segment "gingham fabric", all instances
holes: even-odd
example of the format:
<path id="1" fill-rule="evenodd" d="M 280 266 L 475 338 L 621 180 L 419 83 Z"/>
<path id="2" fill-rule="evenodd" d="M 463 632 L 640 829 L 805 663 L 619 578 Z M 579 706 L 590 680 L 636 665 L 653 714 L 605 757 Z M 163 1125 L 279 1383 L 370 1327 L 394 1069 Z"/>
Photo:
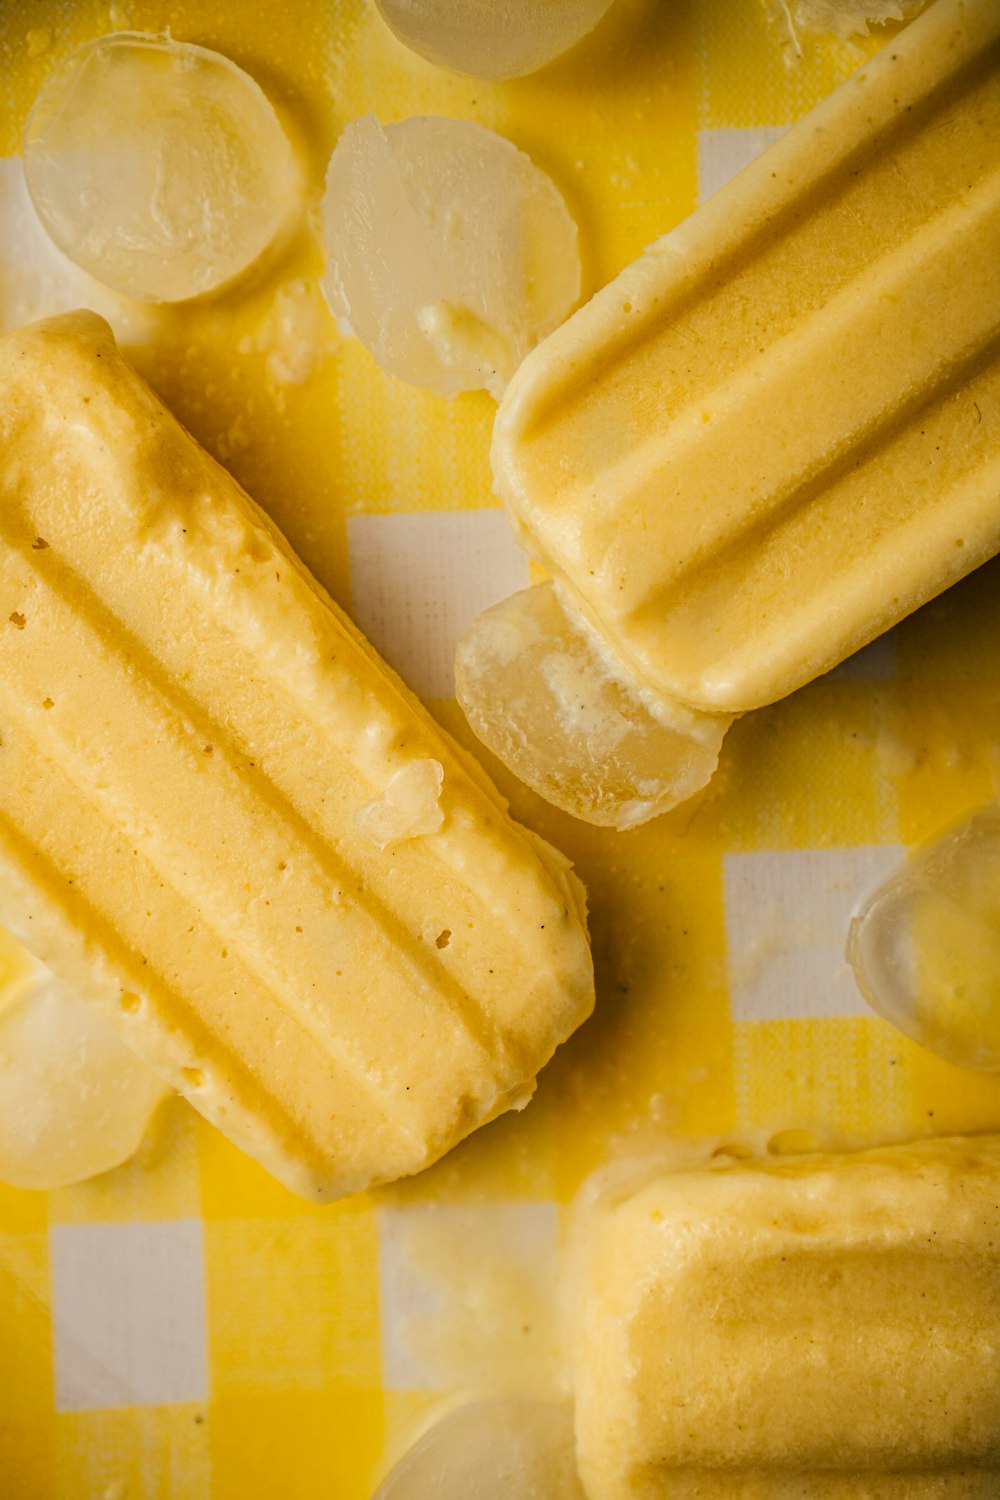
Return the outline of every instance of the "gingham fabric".
<path id="1" fill-rule="evenodd" d="M 366 1500 L 386 1460 L 437 1396 L 518 1384 L 547 1393 L 560 1381 L 553 1294 L 567 1207 L 586 1175 L 611 1156 L 656 1141 L 762 1140 L 781 1130 L 810 1130 L 827 1145 L 1000 1125 L 1000 1080 L 959 1073 L 909 1043 L 865 1010 L 842 957 L 852 904 L 910 846 L 996 794 L 1000 745 L 1000 568 L 994 563 L 822 681 L 734 726 L 710 789 L 672 814 L 626 836 L 588 828 L 556 812 L 497 770 L 516 815 L 571 855 L 589 890 L 599 995 L 595 1018 L 556 1056 L 527 1111 L 492 1124 L 420 1179 L 319 1210 L 295 1199 L 178 1100 L 167 1106 L 135 1160 L 93 1182 L 45 1195 L 0 1188 L 0 1498 L 23 1500 Z M 844 77 L 877 44 L 816 43 L 791 67 L 757 0 L 619 0 L 590 41 L 536 76 L 496 86 L 449 75 L 410 55 L 388 34 L 369 0 L 133 0 L 0 0 L 0 326 L 86 302 L 109 315 L 137 363 L 185 423 L 271 513 L 312 569 L 455 734 L 470 739 L 452 699 L 451 648 L 471 616 L 532 576 L 492 495 L 487 455 L 493 404 L 482 392 L 449 402 L 385 377 L 358 343 L 339 335 L 318 294 L 319 251 L 307 235 L 241 290 L 182 311 L 128 309 L 75 273 L 43 238 L 25 196 L 18 150 L 36 90 L 72 47 L 109 29 L 162 30 L 225 51 L 260 80 L 303 145 L 315 199 L 341 126 L 366 110 L 387 121 L 425 112 L 472 118 L 510 137 L 556 179 L 580 225 L 586 290 L 593 291 Z"/>

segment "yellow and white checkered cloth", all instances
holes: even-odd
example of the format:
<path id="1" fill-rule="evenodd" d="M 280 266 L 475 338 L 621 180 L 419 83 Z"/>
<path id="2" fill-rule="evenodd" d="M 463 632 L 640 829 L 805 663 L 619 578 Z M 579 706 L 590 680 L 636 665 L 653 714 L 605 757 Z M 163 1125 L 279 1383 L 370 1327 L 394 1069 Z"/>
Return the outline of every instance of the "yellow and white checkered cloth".
<path id="1" fill-rule="evenodd" d="M 842 958 L 848 913 L 857 895 L 908 846 L 997 793 L 1000 744 L 1000 566 L 991 565 L 824 680 L 733 727 L 716 781 L 694 802 L 627 836 L 584 827 L 497 774 L 518 816 L 571 855 L 588 887 L 599 986 L 597 1014 L 548 1067 L 529 1110 L 488 1127 L 420 1179 L 320 1210 L 296 1200 L 177 1101 L 132 1163 L 91 1183 L 45 1195 L 0 1188 L 0 1498 L 27 1500 L 365 1500 L 387 1442 L 456 1368 L 484 1381 L 491 1360 L 529 1348 L 535 1369 L 544 1333 L 509 1292 L 526 1265 L 538 1286 L 551 1281 L 563 1209 L 586 1174 L 611 1152 L 658 1131 L 690 1141 L 808 1127 L 830 1144 L 1000 1125 L 1000 1080 L 959 1073 L 917 1049 L 864 1009 Z M 0 327 L 55 310 L 85 295 L 42 240 L 27 211 L 18 157 L 24 119 L 44 78 L 75 45 L 111 29 L 161 30 L 224 51 L 258 78 L 302 141 L 316 195 L 341 126 L 367 110 L 387 120 L 428 112 L 472 118 L 508 136 L 556 179 L 580 225 L 587 291 L 597 288 L 849 72 L 863 52 L 839 42 L 816 43 L 789 69 L 757 0 L 618 0 L 592 39 L 538 75 L 498 86 L 451 76 L 410 55 L 388 35 L 369 0 L 123 0 L 0 0 Z M 270 278 L 195 308 L 143 317 L 119 330 L 139 365 L 177 413 L 275 518 L 307 563 L 451 729 L 470 739 L 451 697 L 451 646 L 475 611 L 527 582 L 528 569 L 491 494 L 487 454 L 493 403 L 480 393 L 449 402 L 386 378 L 315 304 L 316 250 L 302 241 Z M 275 288 L 296 277 L 325 341 L 310 379 L 277 385 L 267 363 Z M 456 1258 L 449 1311 L 436 1273 L 414 1248 L 429 1225 L 441 1243 L 489 1248 L 506 1263 L 509 1327 L 486 1314 Z M 458 1329 L 463 1307 L 472 1323 L 461 1365 L 406 1337 L 406 1327 Z"/>

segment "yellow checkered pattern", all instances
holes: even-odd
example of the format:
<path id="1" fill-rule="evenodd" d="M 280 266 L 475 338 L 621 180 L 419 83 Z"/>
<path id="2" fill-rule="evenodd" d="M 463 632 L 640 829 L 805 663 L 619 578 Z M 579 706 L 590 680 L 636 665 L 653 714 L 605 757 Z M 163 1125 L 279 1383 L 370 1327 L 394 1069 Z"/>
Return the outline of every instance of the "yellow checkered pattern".
<path id="1" fill-rule="evenodd" d="M 46 1196 L 0 1188 L 0 1494 L 7 1500 L 365 1500 L 388 1442 L 422 1403 L 421 1391 L 387 1383 L 380 1292 L 380 1224 L 386 1211 L 445 1203 L 568 1202 L 587 1173 L 628 1140 L 659 1130 L 688 1141 L 811 1126 L 831 1142 L 1000 1126 L 1000 1080 L 956 1073 L 863 1012 L 831 1016 L 805 996 L 802 1014 L 733 1019 L 733 971 L 727 946 L 727 855 L 914 843 L 998 792 L 1000 569 L 993 564 L 897 630 L 890 672 L 836 674 L 733 727 L 718 776 L 704 795 L 654 824 L 621 836 L 575 824 L 496 771 L 516 814 L 572 856 L 589 889 L 599 992 L 596 1017 L 556 1056 L 527 1112 L 497 1121 L 417 1181 L 320 1210 L 295 1200 L 179 1102 L 167 1106 L 135 1161 L 96 1181 Z M 450 76 L 411 56 L 388 35 L 369 0 L 206 0 L 3 0 L 0 4 L 0 156 L 17 156 L 25 117 L 44 78 L 75 45 L 111 29 L 160 30 L 225 51 L 260 80 L 302 143 L 318 198 L 327 157 L 344 123 L 367 110 L 386 120 L 427 112 L 469 117 L 509 136 L 557 181 L 580 225 L 589 292 L 697 204 L 699 152 L 715 132 L 788 124 L 852 70 L 864 51 L 833 41 L 814 44 L 796 69 L 785 63 L 758 0 L 619 0 L 593 38 L 539 75 L 501 86 Z M 492 505 L 487 454 L 493 403 L 480 393 L 448 402 L 385 378 L 358 344 L 331 334 L 329 355 L 311 381 L 274 392 L 253 341 L 274 295 L 274 279 L 181 313 L 164 311 L 157 340 L 133 354 L 186 425 L 232 468 L 334 595 L 351 607 L 347 517 Z M 114 1406 L 59 1405 L 57 1368 L 68 1333 L 53 1314 L 54 1243 L 77 1229 L 183 1223 L 201 1228 L 204 1386 L 193 1398 Z M 275 274 L 316 277 L 317 250 L 303 239 Z M 453 702 L 432 707 L 466 743 L 470 738 Z"/>

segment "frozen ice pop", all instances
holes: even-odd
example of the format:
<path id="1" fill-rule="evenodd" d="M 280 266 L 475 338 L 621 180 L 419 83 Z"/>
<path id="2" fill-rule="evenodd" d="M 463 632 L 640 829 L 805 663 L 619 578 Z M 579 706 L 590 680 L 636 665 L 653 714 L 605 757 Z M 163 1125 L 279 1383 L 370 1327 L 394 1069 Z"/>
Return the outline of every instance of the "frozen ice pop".
<path id="1" fill-rule="evenodd" d="M 581 889 L 563 857 L 512 822 L 484 773 L 435 724 L 309 575 L 259 509 L 173 419 L 120 355 L 106 323 L 84 312 L 19 330 L 0 343 L 0 919 L 74 991 L 98 1006 L 137 1054 L 239 1145 L 297 1192 L 322 1200 L 421 1169 L 478 1125 L 529 1098 L 538 1069 L 591 1009 L 593 990 Z"/>
<path id="2" fill-rule="evenodd" d="M 496 423 L 493 458 L 497 486 L 523 542 L 549 571 L 568 620 L 601 654 L 604 674 L 623 683 L 650 718 L 715 749 L 731 717 L 779 699 L 825 671 L 1000 550 L 1000 9 L 995 0 L 940 0 L 685 222 L 663 237 L 525 359 L 506 392 Z M 536 788 L 584 817 L 599 798 L 537 770 L 534 740 L 547 733 L 572 766 L 576 736 L 571 702 L 522 657 L 538 650 L 537 634 L 521 629 L 526 606 L 512 601 L 476 626 L 459 655 L 460 694 L 475 730 Z M 675 789 L 668 766 L 647 799 L 646 817 L 691 794 L 688 776 Z M 530 673 L 535 703 L 519 710 L 516 697 Z M 635 791 L 624 787 L 625 821 L 635 820 Z"/>
<path id="3" fill-rule="evenodd" d="M 979 1500 L 1000 1493 L 1000 1138 L 984 1137 L 923 1142 L 856 1153 L 747 1162 L 652 1175 L 596 1202 L 584 1219 L 574 1373 L 578 1455 L 588 1500 L 790 1500 L 807 1495 L 814 1500 Z"/>

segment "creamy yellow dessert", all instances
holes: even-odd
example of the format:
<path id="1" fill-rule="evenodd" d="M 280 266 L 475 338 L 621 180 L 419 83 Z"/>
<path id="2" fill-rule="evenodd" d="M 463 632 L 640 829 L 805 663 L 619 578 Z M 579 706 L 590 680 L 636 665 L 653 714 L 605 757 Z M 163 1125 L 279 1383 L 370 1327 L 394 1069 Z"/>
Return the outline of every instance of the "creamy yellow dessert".
<path id="1" fill-rule="evenodd" d="M 653 725 L 671 726 L 689 745 L 654 778 L 612 772 L 611 790 L 625 808 L 618 819 L 589 783 L 574 745 L 582 733 L 573 705 L 587 697 L 561 689 L 559 633 L 542 668 L 535 624 L 516 600 L 485 618 L 460 653 L 463 702 L 475 730 L 535 788 L 578 815 L 621 826 L 658 812 L 691 793 L 691 744 L 704 785 L 731 717 L 781 698 L 828 669 L 1000 550 L 1000 154 L 1000 7 L 995 0 L 940 0 L 685 222 L 663 237 L 525 359 L 506 392 L 496 423 L 493 458 L 497 486 L 524 544 L 550 572 L 566 616 L 599 657 L 589 676 L 616 680 Z M 561 778 L 544 763 L 562 757 Z"/>
<path id="2" fill-rule="evenodd" d="M 589 1500 L 834 1500 L 985 1500 L 1000 1491 L 1000 1138 L 930 1141 L 856 1153 L 744 1162 L 649 1175 L 596 1200 L 582 1223 L 573 1374 L 580 1469 Z"/>
<path id="3" fill-rule="evenodd" d="M 240 1146 L 297 1192 L 324 1199 L 421 1169 L 482 1122 L 524 1103 L 552 1050 L 589 1014 L 594 994 L 581 887 L 560 855 L 511 821 L 486 775 L 444 734 L 319 587 L 257 507 L 173 419 L 120 355 L 106 323 L 84 312 L 31 326 L 0 342 L 0 918 L 64 983 L 101 1009 L 131 1048 Z"/>

